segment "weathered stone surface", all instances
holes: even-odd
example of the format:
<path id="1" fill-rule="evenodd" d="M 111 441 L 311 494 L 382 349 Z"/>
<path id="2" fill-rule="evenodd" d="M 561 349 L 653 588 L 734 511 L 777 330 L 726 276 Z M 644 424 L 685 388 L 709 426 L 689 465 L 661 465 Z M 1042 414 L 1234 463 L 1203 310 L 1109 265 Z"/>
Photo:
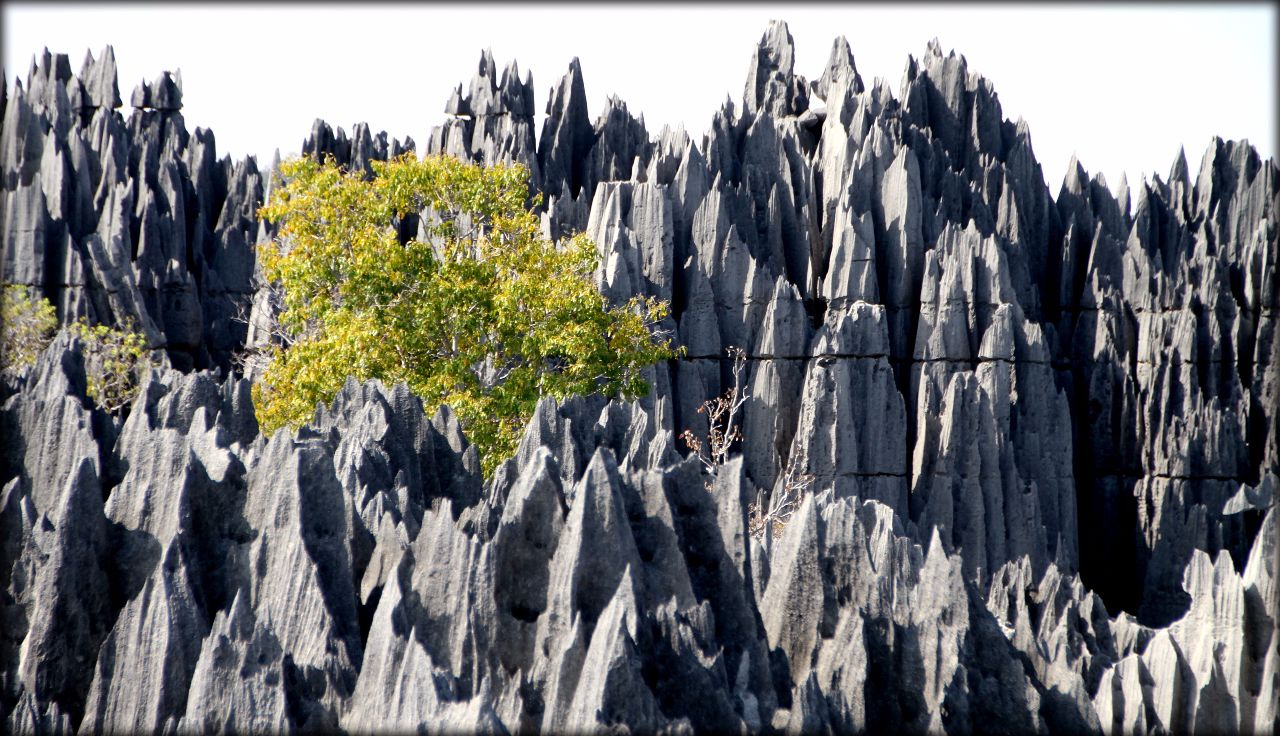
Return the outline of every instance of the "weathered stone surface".
<path id="1" fill-rule="evenodd" d="M 794 72 L 794 42 L 785 23 L 772 20 L 759 44 L 752 64 L 749 68 L 744 98 L 747 114 L 753 114 L 763 110 L 775 116 L 797 115 L 808 108 L 808 90 L 804 77 L 797 77 Z"/>
<path id="2" fill-rule="evenodd" d="M 119 108 L 122 103 L 120 96 L 117 78 L 116 62 L 113 47 L 108 45 L 97 60 L 90 51 L 87 52 L 78 77 L 83 87 L 82 108 Z"/>
<path id="3" fill-rule="evenodd" d="M 833 488 L 836 496 L 879 500 L 907 519 L 907 479 L 906 418 L 902 395 L 898 392 L 889 360 L 889 338 L 884 306 L 858 302 L 846 311 L 832 311 L 814 339 L 813 357 L 807 364 L 798 425 L 790 452 L 791 460 L 800 470 L 813 476 L 815 489 Z"/>
<path id="4" fill-rule="evenodd" d="M 1055 199 L 1044 182 L 1025 122 L 1005 120 L 991 83 L 935 42 L 908 63 L 898 96 L 881 79 L 865 86 L 843 38 L 811 84 L 800 74 L 787 25 L 773 22 L 752 53 L 742 100 L 725 100 L 703 138 L 667 128 L 651 137 L 642 117 L 612 96 L 592 124 L 578 60 L 551 91 L 539 136 L 531 77 L 483 52 L 473 80 L 455 87 L 425 149 L 483 163 L 526 164 L 548 238 L 585 231 L 600 248 L 596 283 L 612 304 L 647 295 L 672 302 L 665 329 L 685 354 L 646 371 L 652 394 L 627 404 L 595 396 L 539 403 L 516 453 L 487 480 L 456 416 L 395 387 L 353 379 L 300 433 L 260 436 L 245 376 L 229 374 L 236 351 L 270 343 L 269 320 L 281 307 L 263 285 L 253 246 L 276 232 L 256 216 L 277 166 L 219 158 L 211 131 L 186 128 L 177 73 L 139 84 L 123 117 L 111 47 L 73 73 L 67 56 L 45 52 L 3 99 L 0 133 L 0 280 L 48 296 L 62 321 L 133 322 L 167 356 L 122 420 L 88 401 L 81 344 L 62 334 L 33 367 L 0 378 L 0 717 L 13 733 L 202 730 L 787 732 L 1266 732 L 1276 728 L 1280 687 L 1276 488 L 1280 474 L 1280 250 L 1275 229 L 1280 171 L 1244 141 L 1211 141 L 1197 171 L 1180 151 L 1167 178 L 1113 188 L 1073 160 Z M 302 150 L 372 176 L 372 163 L 416 148 L 358 123 L 346 132 L 317 119 Z M 730 461 L 709 474 L 675 439 L 684 428 L 706 437 L 704 402 L 736 386 L 746 396 Z M 753 534 L 749 506 L 764 508 L 802 486 L 780 534 Z M 740 377 L 724 348 L 746 351 Z"/>
<path id="5" fill-rule="evenodd" d="M 468 95 L 462 98 L 460 85 L 447 105 L 451 116 L 442 126 L 433 128 L 425 152 L 429 154 L 445 154 L 487 165 L 502 163 L 519 163 L 528 167 L 534 187 L 542 181 L 541 166 L 535 147 L 533 82 L 530 74 L 521 78 L 518 66 L 513 60 L 499 76 L 491 51 L 486 49 L 481 55 L 476 74 L 471 80 Z M 413 149 L 411 139 L 405 150 Z"/>

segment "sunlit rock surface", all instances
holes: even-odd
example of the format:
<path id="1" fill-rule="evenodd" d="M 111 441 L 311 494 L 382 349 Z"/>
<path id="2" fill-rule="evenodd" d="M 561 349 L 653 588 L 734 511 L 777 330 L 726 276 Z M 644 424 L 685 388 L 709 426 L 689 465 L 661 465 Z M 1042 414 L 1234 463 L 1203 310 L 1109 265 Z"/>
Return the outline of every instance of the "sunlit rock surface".
<path id="1" fill-rule="evenodd" d="M 1179 151 L 1167 178 L 1114 188 L 1073 160 L 1055 196 L 1043 179 L 1025 123 L 1005 120 L 992 84 L 935 43 L 909 60 L 897 93 L 881 78 L 865 83 L 843 38 L 812 81 L 798 74 L 786 24 L 772 23 L 750 55 L 742 100 L 725 102 L 703 137 L 645 127 L 644 117 L 612 97 L 593 123 L 576 59 L 538 109 L 531 77 L 482 53 L 475 78 L 453 90 L 424 152 L 528 166 L 548 237 L 586 231 L 600 247 L 599 287 L 613 301 L 646 294 L 673 302 L 667 328 L 687 353 L 650 371 L 651 395 L 627 405 L 592 396 L 538 406 L 516 455 L 484 482 L 476 454 L 449 409 L 424 406 L 404 388 L 354 380 L 297 435 L 261 436 L 235 352 L 264 342 L 272 304 L 252 247 L 275 231 L 256 217 L 275 167 L 218 157 L 212 132 L 185 128 L 182 79 L 166 72 L 134 89 L 125 117 L 110 47 L 73 73 L 67 57 L 46 52 L 3 98 L 0 281 L 31 287 L 55 303 L 60 321 L 132 322 L 164 358 L 123 418 L 106 415 L 88 400 L 81 344 L 62 334 L 29 370 L 0 382 L 0 718 L 13 733 L 324 730 L 745 732 L 1274 732 L 1278 724 L 1277 486 L 1280 482 L 1280 259 L 1277 168 L 1245 142 L 1211 141 L 1196 170 Z M 682 429 L 706 430 L 699 404 L 734 385 L 726 347 L 745 349 L 743 443 L 713 478 L 675 439 Z M 358 123 L 349 134 L 318 119 L 301 149 L 371 175 L 370 163 L 416 149 Z M 752 535 L 748 508 L 783 493 L 789 473 L 813 482 L 778 535 Z"/>

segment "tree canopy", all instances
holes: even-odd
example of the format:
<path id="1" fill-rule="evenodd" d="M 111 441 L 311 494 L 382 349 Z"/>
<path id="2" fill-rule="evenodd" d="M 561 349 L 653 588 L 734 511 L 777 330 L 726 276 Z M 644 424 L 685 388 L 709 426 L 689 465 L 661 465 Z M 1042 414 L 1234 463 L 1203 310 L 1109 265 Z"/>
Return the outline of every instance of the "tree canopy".
<path id="1" fill-rule="evenodd" d="M 265 431 L 309 421 L 318 402 L 331 402 L 350 374 L 360 380 L 377 378 L 388 384 L 404 381 L 429 406 L 450 404 L 481 455 L 486 474 L 513 452 L 540 396 L 564 397 L 595 392 L 632 397 L 647 392 L 642 369 L 672 355 L 670 341 L 655 334 L 654 327 L 667 313 L 667 303 L 639 297 L 611 307 L 591 280 L 599 258 L 595 245 L 582 234 L 555 244 L 541 236 L 538 217 L 529 208 L 528 171 L 520 165 L 478 166 L 440 155 L 421 159 L 408 154 L 386 162 L 373 162 L 372 178 L 306 157 L 281 164 L 282 181 L 259 214 L 279 226 L 277 239 L 258 246 L 263 273 L 280 290 L 282 343 L 271 348 L 267 368 L 253 388 L 258 418 Z"/>

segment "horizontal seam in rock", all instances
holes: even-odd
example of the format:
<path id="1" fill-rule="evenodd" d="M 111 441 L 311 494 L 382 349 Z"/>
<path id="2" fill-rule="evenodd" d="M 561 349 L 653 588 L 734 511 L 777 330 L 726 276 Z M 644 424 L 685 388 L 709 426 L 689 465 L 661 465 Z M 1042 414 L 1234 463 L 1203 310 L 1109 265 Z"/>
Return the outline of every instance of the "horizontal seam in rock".
<path id="1" fill-rule="evenodd" d="M 1253 367 L 1260 363 L 1254 360 L 1247 361 L 1235 360 L 1211 359 L 1205 361 L 1193 360 L 1180 360 L 1176 361 L 1168 360 L 1156 362 L 1143 359 L 1130 361 L 1126 356 L 1121 356 L 1121 360 L 1112 360 L 1104 356 L 1096 356 L 1088 361 L 1090 367 L 1095 367 L 1109 365 L 1129 365 L 1131 362 L 1138 365 L 1168 365 L 1174 363 L 1182 365 L 1217 364 L 1241 365 Z M 1063 365 L 1074 365 L 1077 361 L 1072 360 Z"/>
<path id="2" fill-rule="evenodd" d="M 1131 307 L 1128 303 L 1121 306 L 1128 307 L 1128 311 L 1137 314 L 1168 314 L 1193 312 L 1194 308 L 1189 306 L 1154 309 Z M 1111 308 L 1080 306 L 1061 306 L 1058 311 L 1072 313 L 1099 312 L 1118 313 L 1119 309 Z M 1280 309 L 1280 305 L 1263 305 L 1257 308 L 1252 308 L 1235 303 L 1235 312 L 1252 313 L 1261 312 L 1266 313 Z M 1202 304 L 1202 311 L 1216 312 L 1218 308 L 1210 308 L 1206 310 Z"/>
<path id="3" fill-rule="evenodd" d="M 1209 480 L 1230 481 L 1248 485 L 1247 479 L 1239 476 L 1206 474 L 1200 475 L 1186 475 L 1159 473 L 1123 473 L 1110 472 L 1108 473 L 1095 473 L 1091 476 L 1096 480 L 1100 478 L 1132 478 L 1136 479 L 1153 478 L 1176 480 Z"/>
<path id="4" fill-rule="evenodd" d="M 875 472 L 842 472 L 834 475 L 833 478 L 866 477 L 881 477 L 904 478 L 909 478 L 911 474 L 905 473 Z"/>
<path id="5" fill-rule="evenodd" d="M 889 357 L 890 362 L 901 364 L 906 363 L 912 364 L 921 363 L 951 363 L 976 364 L 996 362 L 1017 365 L 1048 365 L 1056 367 L 1069 367 L 1071 363 L 1022 359 L 994 358 L 948 358 L 944 357 L 930 358 L 921 358 L 915 357 L 907 358 Z"/>
<path id="6" fill-rule="evenodd" d="M 925 358 L 913 357 L 910 362 L 917 363 L 973 363 L 978 364 L 994 362 L 1021 365 L 1053 365 L 1052 361 L 1047 361 L 1023 359 L 1016 359 L 992 357 L 981 357 L 977 359 L 941 357 Z"/>

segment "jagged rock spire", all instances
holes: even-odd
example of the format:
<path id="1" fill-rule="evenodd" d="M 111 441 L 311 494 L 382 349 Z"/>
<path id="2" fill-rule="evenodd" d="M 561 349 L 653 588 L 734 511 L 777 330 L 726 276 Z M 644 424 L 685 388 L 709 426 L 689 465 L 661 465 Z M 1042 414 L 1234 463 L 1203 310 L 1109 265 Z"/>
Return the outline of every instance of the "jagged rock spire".
<path id="1" fill-rule="evenodd" d="M 749 67 L 744 96 L 744 106 L 747 114 L 754 115 L 764 111 L 776 117 L 798 115 L 808 108 L 808 90 L 804 78 L 796 75 L 794 68 L 794 44 L 786 22 L 773 20 L 761 38 L 755 54 Z"/>
<path id="2" fill-rule="evenodd" d="M 307 729 L 584 730 L 620 725 L 640 730 L 968 731 L 996 722 L 1014 730 L 1268 730 L 1276 719 L 1275 579 L 1280 443 L 1276 209 L 1280 172 L 1244 141 L 1211 140 L 1194 181 L 1181 151 L 1167 179 L 1144 184 L 1133 207 L 1124 178 L 1115 191 L 1075 159 L 1051 198 L 1023 121 L 1004 120 L 993 85 L 935 42 L 909 63 L 899 98 L 879 79 L 865 90 L 842 38 L 812 88 L 797 74 L 787 26 L 774 22 L 754 50 L 742 106 L 726 100 L 702 138 L 666 129 L 651 139 L 641 116 L 613 97 L 591 124 L 577 60 L 552 92 L 535 150 L 531 77 L 483 52 L 474 79 L 453 89 L 428 148 L 480 162 L 523 161 L 547 200 L 543 226 L 552 238 L 584 229 L 601 249 L 595 280 L 612 304 L 640 295 L 671 300 L 671 315 L 658 326 L 688 352 L 644 371 L 652 391 L 633 403 L 595 396 L 539 403 L 516 454 L 487 479 L 451 410 L 422 406 L 407 387 L 350 381 L 306 429 L 260 437 L 247 379 L 228 372 L 236 350 L 267 345 L 273 293 L 262 288 L 252 246 L 274 232 L 256 217 L 274 170 L 218 156 L 211 131 L 187 132 L 176 74 L 143 84 L 128 119 L 119 110 L 111 48 L 73 74 L 66 56 L 40 54 L 23 85 L 6 90 L 0 137 L 3 281 L 52 298 L 62 320 L 135 321 L 166 358 L 122 420 L 92 407 L 84 347 L 64 332 L 27 372 L 5 373 L 0 389 L 0 481 L 0 612 L 16 625 L 0 642 L 0 714 L 9 730 Z M 686 453 L 678 433 L 709 430 L 703 402 L 738 387 L 743 441 L 711 475 Z M 302 150 L 356 167 L 412 147 L 358 123 L 345 131 L 317 120 Z M 741 368 L 722 356 L 729 345 L 746 351 Z M 808 110 L 811 89 L 827 106 Z"/>

